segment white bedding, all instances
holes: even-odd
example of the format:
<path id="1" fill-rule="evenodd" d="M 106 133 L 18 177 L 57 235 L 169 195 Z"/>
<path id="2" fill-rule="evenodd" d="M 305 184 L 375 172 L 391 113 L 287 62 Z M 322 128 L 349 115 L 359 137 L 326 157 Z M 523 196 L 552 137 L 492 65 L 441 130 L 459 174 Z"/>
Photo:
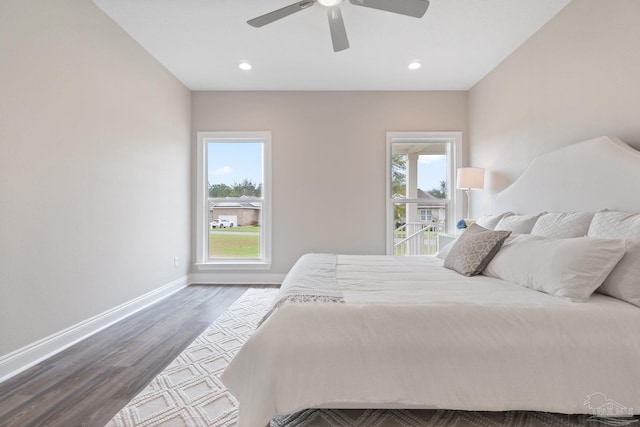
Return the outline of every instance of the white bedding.
<path id="1" fill-rule="evenodd" d="M 595 294 L 588 302 L 575 303 L 486 276 L 465 277 L 442 267 L 442 260 L 434 257 L 409 257 L 322 255 L 303 256 L 288 275 L 275 302 L 289 294 L 320 295 L 339 302 L 285 302 L 275 309 L 246 343 L 223 374 L 223 382 L 240 403 L 238 427 L 264 426 L 275 416 L 313 407 L 355 408 L 433 408 L 494 411 L 527 410 L 567 413 L 592 413 L 584 404 L 589 394 L 599 392 L 628 408 L 640 408 L 640 308 L 604 295 Z"/>

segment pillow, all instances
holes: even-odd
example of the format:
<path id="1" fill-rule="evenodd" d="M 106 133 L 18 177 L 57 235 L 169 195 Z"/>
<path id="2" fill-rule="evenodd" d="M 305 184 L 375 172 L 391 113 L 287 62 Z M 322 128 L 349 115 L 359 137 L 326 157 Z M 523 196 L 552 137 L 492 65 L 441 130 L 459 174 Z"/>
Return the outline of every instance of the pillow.
<path id="1" fill-rule="evenodd" d="M 452 241 L 447 244 L 436 253 L 435 256 L 443 260 L 446 258 L 454 244 L 456 240 Z M 507 237 L 503 244 L 506 244 L 511 240 L 517 236 L 512 234 Z"/>
<path id="2" fill-rule="evenodd" d="M 447 244 L 437 252 L 435 256 L 443 260 L 446 258 L 456 241 L 452 241 Z"/>
<path id="3" fill-rule="evenodd" d="M 624 256 L 597 290 L 597 292 L 628 302 L 640 307 L 640 240 L 632 241 L 628 240 Z"/>
<path id="4" fill-rule="evenodd" d="M 475 223 L 485 228 L 490 230 L 494 230 L 496 226 L 503 217 L 508 216 L 514 215 L 514 212 L 506 212 L 501 214 L 495 215 L 484 215 L 477 219 Z"/>
<path id="5" fill-rule="evenodd" d="M 597 212 L 594 216 L 587 234 L 589 237 L 610 238 L 618 238 L 632 240 L 640 239 L 640 213 L 632 213 L 609 211 L 604 212 Z"/>
<path id="6" fill-rule="evenodd" d="M 502 279 L 529 288 L 574 301 L 586 301 L 610 273 L 624 254 L 625 244 L 624 240 L 600 239 L 584 237 L 563 239 L 548 239 L 543 237 L 528 235 L 520 235 L 507 242 L 484 270 L 485 275 Z"/>
<path id="7" fill-rule="evenodd" d="M 524 215 L 513 215 L 502 217 L 496 226 L 494 230 L 503 230 L 510 231 L 515 234 L 529 234 L 533 228 L 535 223 L 542 214 L 528 216 Z"/>
<path id="8" fill-rule="evenodd" d="M 551 238 L 563 238 L 582 237 L 586 236 L 592 220 L 594 216 L 594 212 L 572 212 L 568 213 L 546 213 L 539 217 L 530 233 L 533 235 Z"/>
<path id="9" fill-rule="evenodd" d="M 444 266 L 466 276 L 471 276 L 480 274 L 498 251 L 502 245 L 504 241 L 511 233 L 507 231 L 494 231 L 486 229 L 476 224 L 471 224 L 453 244 L 444 260 Z"/>
<path id="10" fill-rule="evenodd" d="M 595 214 L 588 232 L 589 237 L 608 238 L 627 238 L 625 254 L 621 260 L 599 288 L 597 292 L 617 298 L 640 307 L 640 214 L 634 214 L 619 212 L 599 212 Z"/>

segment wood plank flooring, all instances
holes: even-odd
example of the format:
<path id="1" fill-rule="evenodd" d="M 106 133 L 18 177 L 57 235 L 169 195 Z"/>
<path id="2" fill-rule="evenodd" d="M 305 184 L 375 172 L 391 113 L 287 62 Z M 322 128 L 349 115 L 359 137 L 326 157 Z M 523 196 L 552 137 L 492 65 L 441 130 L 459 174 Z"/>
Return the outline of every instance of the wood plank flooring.
<path id="1" fill-rule="evenodd" d="M 228 286 L 192 285 L 90 337 L 51 358 L 0 384 L 0 426 L 24 427 L 28 426 L 67 427 L 81 426 L 102 427 L 176 357 L 190 343 L 250 286 Z"/>

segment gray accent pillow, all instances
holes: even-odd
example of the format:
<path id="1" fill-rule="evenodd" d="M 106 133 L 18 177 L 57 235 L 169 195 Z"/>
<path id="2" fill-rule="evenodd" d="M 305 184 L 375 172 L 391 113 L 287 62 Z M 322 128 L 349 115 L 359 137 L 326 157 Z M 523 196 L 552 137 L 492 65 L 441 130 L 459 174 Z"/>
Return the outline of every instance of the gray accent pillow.
<path id="1" fill-rule="evenodd" d="M 480 274 L 499 250 L 503 243 L 511 233 L 511 231 L 495 231 L 484 228 L 476 224 L 471 224 L 454 243 L 444 261 L 444 267 L 451 269 L 465 276 L 472 276 Z"/>

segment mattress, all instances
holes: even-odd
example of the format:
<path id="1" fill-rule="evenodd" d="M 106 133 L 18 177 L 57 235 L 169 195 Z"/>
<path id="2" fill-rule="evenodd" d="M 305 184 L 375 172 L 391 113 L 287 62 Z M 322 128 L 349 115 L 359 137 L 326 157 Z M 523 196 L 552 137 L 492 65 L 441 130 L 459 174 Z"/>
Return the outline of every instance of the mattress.
<path id="1" fill-rule="evenodd" d="M 640 308 L 597 293 L 588 302 L 576 303 L 485 276 L 465 277 L 443 267 L 440 259 L 433 257 L 404 257 L 313 254 L 302 257 L 290 271 L 273 303 L 273 309 L 232 361 L 222 376 L 225 385 L 239 402 L 238 427 L 265 426 L 273 416 L 315 407 L 352 408 L 423 408 L 491 411 L 524 410 L 570 413 L 592 413 L 588 396 L 598 392 L 630 412 L 640 406 Z"/>

